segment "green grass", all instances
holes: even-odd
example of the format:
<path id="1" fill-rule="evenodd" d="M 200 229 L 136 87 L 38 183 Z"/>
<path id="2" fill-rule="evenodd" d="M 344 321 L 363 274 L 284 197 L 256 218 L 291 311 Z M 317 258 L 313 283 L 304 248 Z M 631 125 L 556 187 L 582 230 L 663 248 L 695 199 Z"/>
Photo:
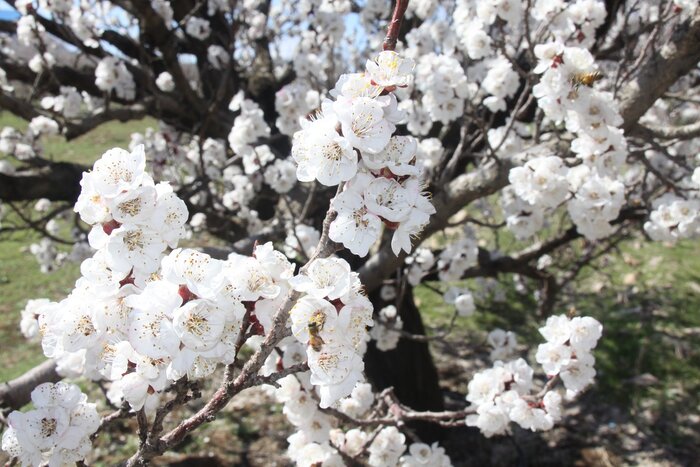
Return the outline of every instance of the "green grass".
<path id="1" fill-rule="evenodd" d="M 0 381 L 4 381 L 20 375 L 25 371 L 44 360 L 39 343 L 27 341 L 19 332 L 20 311 L 25 305 L 28 299 L 39 298 L 62 299 L 70 289 L 78 276 L 78 265 L 70 264 L 53 273 L 44 274 L 40 272 L 39 265 L 31 253 L 23 251 L 32 243 L 39 240 L 39 236 L 35 234 L 18 233 L 10 236 L 3 236 L 0 240 L 0 314 L 4 317 L 0 322 L 0 339 L 2 347 L 0 354 L 3 364 L 0 368 Z"/>
<path id="2" fill-rule="evenodd" d="M 40 235 L 30 232 L 17 232 L 0 236 L 0 329 L 0 358 L 3 364 L 0 368 L 0 381 L 5 381 L 21 374 L 44 359 L 40 346 L 37 342 L 28 342 L 19 332 L 20 313 L 29 298 L 47 298 L 58 300 L 64 298 L 71 289 L 79 274 L 79 264 L 69 264 L 54 272 L 46 274 L 40 272 L 39 265 L 32 254 L 26 251 L 31 244 L 40 240 Z M 124 123 L 112 123 L 104 125 L 89 133 L 69 142 L 58 136 L 48 138 L 44 144 L 45 156 L 54 160 L 73 162 L 90 165 L 106 150 L 113 147 L 128 147 L 131 134 L 157 124 L 152 118 Z M 28 127 L 26 122 L 7 112 L 0 112 L 0 128 L 10 126 L 23 131 Z"/>
<path id="3" fill-rule="evenodd" d="M 107 150 L 114 147 L 128 148 L 130 140 L 130 135 L 135 132 L 142 132 L 148 127 L 157 127 L 157 121 L 151 118 L 126 122 L 116 122 L 105 124 L 86 134 L 69 141 L 60 136 L 52 136 L 44 140 L 44 156 L 49 159 L 59 161 L 66 161 L 90 165 L 96 160 Z M 10 126 L 22 131 L 26 130 L 28 123 L 8 112 L 0 112 L 0 128 Z"/>

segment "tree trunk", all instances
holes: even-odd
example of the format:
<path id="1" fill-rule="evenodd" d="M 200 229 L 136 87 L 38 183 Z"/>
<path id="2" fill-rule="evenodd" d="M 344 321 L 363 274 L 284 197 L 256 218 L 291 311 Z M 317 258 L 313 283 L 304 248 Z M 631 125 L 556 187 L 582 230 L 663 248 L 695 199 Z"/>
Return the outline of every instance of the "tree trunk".
<path id="1" fill-rule="evenodd" d="M 393 386 L 400 401 L 414 409 L 437 411 L 444 410 L 444 404 L 437 371 L 427 343 L 401 338 L 396 349 L 385 352 L 379 351 L 373 343 L 369 344 L 365 360 L 365 371 L 372 384 L 379 390 Z M 399 311 L 403 324 L 403 330 L 409 333 L 423 335 L 425 332 L 420 313 L 413 300 L 413 289 L 407 285 Z M 426 442 L 438 441 L 445 430 L 435 424 L 425 423 L 413 423 L 409 425 Z M 374 304 L 382 304 L 378 290 L 369 295 Z M 381 305 L 374 307 L 378 311 Z"/>

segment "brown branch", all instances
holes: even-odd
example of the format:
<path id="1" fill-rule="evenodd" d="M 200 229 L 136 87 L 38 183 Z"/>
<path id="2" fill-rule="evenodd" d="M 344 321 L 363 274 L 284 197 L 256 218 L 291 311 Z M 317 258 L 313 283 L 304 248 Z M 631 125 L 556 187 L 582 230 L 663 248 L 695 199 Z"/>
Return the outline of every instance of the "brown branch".
<path id="1" fill-rule="evenodd" d="M 436 210 L 425 229 L 418 235 L 414 244 L 414 249 L 432 234 L 445 228 L 453 215 L 474 201 L 497 192 L 509 184 L 508 179 L 508 174 L 512 165 L 510 161 L 498 159 L 483 163 L 470 173 L 460 175 L 438 189 L 434 194 L 432 202 Z M 394 272 L 403 262 L 405 254 L 397 256 L 393 253 L 390 243 L 386 242 L 359 270 L 360 279 L 368 293 L 382 285 L 383 280 Z M 532 147 L 513 157 L 514 160 L 523 159 L 545 155 L 550 155 L 559 151 L 556 142 L 549 142 Z"/>
<path id="2" fill-rule="evenodd" d="M 628 130 L 632 128 L 643 114 L 681 77 L 685 75 L 695 68 L 700 60 L 700 7 L 687 22 L 677 26 L 669 42 L 650 55 L 633 78 L 627 83 L 620 93 L 621 102 L 620 111 L 624 121 L 622 128 Z"/>
<path id="3" fill-rule="evenodd" d="M 343 422 L 358 426 L 393 426 L 405 428 L 406 421 L 423 421 L 435 423 L 441 426 L 448 427 L 464 426 L 466 422 L 466 416 L 475 413 L 476 407 L 468 407 L 462 410 L 452 411 L 417 411 L 401 403 L 390 387 L 377 396 L 377 402 L 382 406 L 377 408 L 384 414 L 377 416 L 373 413 L 367 418 L 358 418 L 350 416 L 336 409 L 330 408 L 320 410 L 339 419 Z"/>
<path id="4" fill-rule="evenodd" d="M 64 162 L 50 162 L 43 167 L 34 170 L 17 172 L 11 175 L 0 173 L 0 200 L 7 201 L 22 201 L 46 198 L 52 201 L 62 201 L 75 202 L 79 196 L 81 188 L 79 184 L 83 173 L 88 168 L 81 165 Z"/>
<path id="5" fill-rule="evenodd" d="M 258 376 L 252 380 L 250 386 L 256 386 L 260 385 L 265 384 L 271 385 L 278 388 L 279 384 L 276 382 L 289 375 L 302 372 L 308 371 L 309 367 L 307 362 L 303 362 L 284 369 L 280 371 L 273 373 L 267 376 Z"/>
<path id="6" fill-rule="evenodd" d="M 630 130 L 630 134 L 637 135 L 645 137 L 656 138 L 664 140 L 676 139 L 685 140 L 700 137 L 700 121 L 694 123 L 678 126 L 653 126 L 637 124 Z"/>
<path id="7" fill-rule="evenodd" d="M 62 379 L 56 371 L 56 363 L 52 360 L 48 360 L 43 363 L 33 368 L 17 378 L 0 385 L 0 408 L 15 409 L 19 409 L 31 401 L 31 392 L 39 385 L 43 383 L 50 382 L 55 383 Z"/>
<path id="8" fill-rule="evenodd" d="M 113 121 L 127 122 L 131 120 L 137 120 L 146 117 L 149 113 L 148 107 L 152 105 L 154 99 L 146 99 L 141 103 L 125 107 L 112 107 L 108 109 L 102 109 L 90 116 L 83 119 L 79 123 L 66 122 L 64 134 L 67 140 L 71 140 L 89 132 L 103 124 Z"/>
<path id="9" fill-rule="evenodd" d="M 175 392 L 176 396 L 157 410 L 151 428 L 148 433 L 146 439 L 142 439 L 142 441 L 149 440 L 153 440 L 157 438 L 163 430 L 163 423 L 168 414 L 172 412 L 176 408 L 188 402 L 192 398 L 189 394 L 190 387 L 192 383 L 188 382 L 187 378 L 183 377 L 171 386 L 171 390 Z"/>
<path id="10" fill-rule="evenodd" d="M 387 34 L 383 43 L 383 50 L 388 51 L 395 51 L 400 29 L 403 18 L 408 5 L 408 0 L 397 0 L 393 12 L 392 17 L 389 23 Z"/>
<path id="11" fill-rule="evenodd" d="M 38 116 L 43 114 L 37 111 L 29 102 L 21 100 L 11 95 L 0 90 L 0 109 L 6 110 L 23 119 L 29 121 Z"/>
<path id="12" fill-rule="evenodd" d="M 108 425 L 119 419 L 131 417 L 137 415 L 133 412 L 131 412 L 129 402 L 124 401 L 119 409 L 104 417 L 102 419 L 98 428 L 96 432 L 91 435 L 90 438 L 93 442 L 97 438 L 100 433 L 105 430 Z"/>

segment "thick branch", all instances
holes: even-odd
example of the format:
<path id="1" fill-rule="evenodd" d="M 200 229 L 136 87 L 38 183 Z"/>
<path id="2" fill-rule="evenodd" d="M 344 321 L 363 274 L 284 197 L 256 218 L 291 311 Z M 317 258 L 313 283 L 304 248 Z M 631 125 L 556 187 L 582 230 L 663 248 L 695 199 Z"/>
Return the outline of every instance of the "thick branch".
<path id="1" fill-rule="evenodd" d="M 649 59 L 644 63 L 639 71 L 627 84 L 622 90 L 620 94 L 621 101 L 620 112 L 624 120 L 623 129 L 628 130 L 634 126 L 642 115 L 680 78 L 695 68 L 700 60 L 700 8 L 698 8 L 688 22 L 677 27 L 668 43 L 661 46 L 659 50 L 649 55 Z"/>
<path id="2" fill-rule="evenodd" d="M 437 212 L 431 217 L 430 222 L 414 243 L 414 248 L 431 235 L 447 226 L 451 217 L 472 202 L 476 200 L 497 192 L 508 185 L 508 174 L 512 166 L 509 160 L 491 160 L 478 167 L 472 172 L 458 176 L 442 189 L 436 192 L 433 198 L 433 203 Z M 391 246 L 388 242 L 359 269 L 361 281 L 369 292 L 381 285 L 384 278 L 392 274 L 403 261 L 405 254 L 397 257 L 391 250 Z M 546 143 L 532 147 L 513 158 L 520 159 L 554 154 L 557 150 L 555 143 Z"/>
<path id="3" fill-rule="evenodd" d="M 143 118 L 148 115 L 148 111 L 147 106 L 153 101 L 149 99 L 142 104 L 137 104 L 127 107 L 110 108 L 109 110 L 102 110 L 84 119 L 77 123 L 67 123 L 65 131 L 65 139 L 70 140 L 87 133 L 106 122 L 114 121 L 127 122 L 131 120 L 138 120 Z"/>
<path id="4" fill-rule="evenodd" d="M 20 201 L 46 198 L 52 201 L 62 201 L 75 202 L 80 194 L 82 173 L 88 169 L 82 165 L 64 162 L 51 162 L 47 166 L 28 172 L 19 172 L 12 175 L 0 174 L 0 200 L 7 201 Z"/>
<path id="5" fill-rule="evenodd" d="M 631 133 L 633 134 L 666 140 L 675 139 L 685 140 L 700 137 L 700 121 L 693 123 L 674 127 L 637 125 L 632 128 Z"/>
<path id="6" fill-rule="evenodd" d="M 16 98 L 11 95 L 4 92 L 0 91 L 0 108 L 6 110 L 23 119 L 28 121 L 41 114 L 29 103 Z"/>
<path id="7" fill-rule="evenodd" d="M 62 379 L 56 371 L 56 363 L 52 360 L 48 360 L 43 363 L 33 368 L 19 377 L 0 385 L 0 408 L 19 409 L 31 401 L 31 393 L 38 385 L 48 382 L 57 382 Z"/>

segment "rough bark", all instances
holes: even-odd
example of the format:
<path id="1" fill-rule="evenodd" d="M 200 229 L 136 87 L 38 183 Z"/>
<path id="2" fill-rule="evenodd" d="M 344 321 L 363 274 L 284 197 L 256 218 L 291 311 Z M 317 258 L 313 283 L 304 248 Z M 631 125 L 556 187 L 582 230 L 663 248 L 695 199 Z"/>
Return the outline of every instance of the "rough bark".
<path id="1" fill-rule="evenodd" d="M 671 37 L 665 44 L 653 44 L 648 58 L 642 65 L 638 71 L 624 87 L 620 94 L 621 103 L 620 112 L 624 122 L 622 128 L 626 130 L 633 128 L 648 109 L 680 78 L 695 68 L 700 60 L 700 7 L 686 23 L 676 26 Z"/>
<path id="2" fill-rule="evenodd" d="M 31 391 L 37 386 L 43 383 L 50 382 L 57 382 L 62 379 L 56 371 L 56 363 L 52 360 L 48 360 L 43 363 L 33 368 L 19 377 L 0 385 L 0 409 L 11 409 L 15 410 L 19 409 L 31 401 Z"/>
<path id="3" fill-rule="evenodd" d="M 377 390 L 394 386 L 394 392 L 402 403 L 418 411 L 444 411 L 443 395 L 439 384 L 439 377 L 427 342 L 419 342 L 407 339 L 401 339 L 396 349 L 385 352 L 378 350 L 374 343 L 370 343 L 365 359 L 365 372 Z M 403 330 L 413 334 L 424 335 L 425 331 L 420 312 L 414 303 L 412 288 L 407 286 L 399 308 L 399 313 L 403 323 Z M 427 442 L 439 441 L 445 429 L 433 423 L 414 422 L 408 425 L 415 430 L 421 439 Z"/>

